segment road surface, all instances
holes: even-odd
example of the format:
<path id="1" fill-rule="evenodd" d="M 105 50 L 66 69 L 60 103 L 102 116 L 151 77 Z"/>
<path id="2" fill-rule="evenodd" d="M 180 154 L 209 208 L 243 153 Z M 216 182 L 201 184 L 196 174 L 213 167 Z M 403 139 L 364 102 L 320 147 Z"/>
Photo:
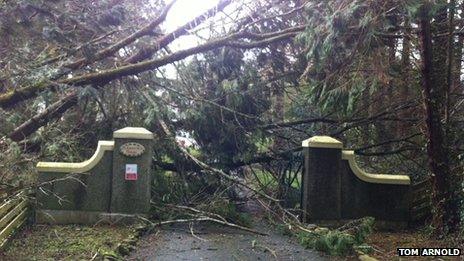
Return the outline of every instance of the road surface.
<path id="1" fill-rule="evenodd" d="M 172 260 L 329 260 L 317 251 L 305 249 L 292 238 L 282 235 L 273 229 L 264 221 L 258 221 L 253 228 L 269 234 L 269 236 L 262 236 L 226 227 L 210 224 L 198 224 L 192 225 L 192 230 L 188 224 L 179 225 L 163 228 L 156 233 L 148 235 L 141 239 L 137 245 L 137 249 L 132 252 L 127 260 L 155 260 L 159 261 Z"/>

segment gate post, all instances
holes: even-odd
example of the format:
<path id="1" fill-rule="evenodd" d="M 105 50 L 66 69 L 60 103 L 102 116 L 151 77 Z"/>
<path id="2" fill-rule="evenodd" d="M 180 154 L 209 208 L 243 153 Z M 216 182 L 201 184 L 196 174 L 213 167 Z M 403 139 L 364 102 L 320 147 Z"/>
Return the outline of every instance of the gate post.
<path id="1" fill-rule="evenodd" d="M 114 142 L 112 187 L 110 208 L 110 212 L 115 213 L 140 214 L 146 214 L 149 212 L 151 195 L 150 191 L 151 183 L 151 171 L 153 148 L 153 133 L 143 128 L 127 127 L 114 132 L 113 136 Z"/>
<path id="2" fill-rule="evenodd" d="M 312 222 L 320 220 L 336 220 L 341 218 L 341 170 L 340 172 L 341 164 L 343 143 L 333 138 L 326 136 L 315 136 L 302 142 L 304 157 L 304 167 L 302 190 L 303 222 Z"/>

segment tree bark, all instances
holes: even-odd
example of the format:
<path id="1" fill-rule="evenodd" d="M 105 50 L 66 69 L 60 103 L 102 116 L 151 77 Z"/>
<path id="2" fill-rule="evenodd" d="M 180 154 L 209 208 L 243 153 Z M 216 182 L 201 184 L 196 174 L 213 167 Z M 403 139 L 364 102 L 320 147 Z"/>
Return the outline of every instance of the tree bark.
<path id="1" fill-rule="evenodd" d="M 434 57 L 434 54 L 438 56 L 436 51 L 438 47 L 432 45 L 432 32 L 429 14 L 430 4 L 428 1 L 423 7 L 420 20 L 420 31 L 422 66 L 422 79 L 423 99 L 425 114 L 427 144 L 428 164 L 432 175 L 433 189 L 433 205 L 435 209 L 432 222 L 437 236 L 457 228 L 459 217 L 457 209 L 452 203 L 450 189 L 450 171 L 448 153 L 446 145 L 444 127 L 442 123 L 442 118 L 444 106 L 444 101 L 443 92 L 440 88 L 446 86 L 446 70 L 444 75 L 440 74 L 442 69 L 434 69 L 434 62 L 439 57 Z M 443 53 L 441 49 L 439 53 Z"/>
<path id="2" fill-rule="evenodd" d="M 77 92 L 73 92 L 68 94 L 63 98 L 54 103 L 48 107 L 42 112 L 36 115 L 19 126 L 15 128 L 9 136 L 13 141 L 19 141 L 23 140 L 28 136 L 36 131 L 41 127 L 45 125 L 52 119 L 60 115 L 76 104 L 77 104 Z"/>
<path id="3" fill-rule="evenodd" d="M 411 25 L 409 19 L 405 19 L 404 23 L 405 31 L 403 39 L 401 57 L 401 81 L 399 93 L 399 101 L 408 101 L 411 93 L 410 88 L 412 87 L 411 70 L 411 58 L 410 60 L 411 52 Z M 401 136 L 406 134 L 404 130 L 409 129 L 409 123 L 399 121 L 397 124 L 397 136 Z M 399 113 L 399 118 L 407 118 L 412 114 L 413 110 L 404 110 Z"/>

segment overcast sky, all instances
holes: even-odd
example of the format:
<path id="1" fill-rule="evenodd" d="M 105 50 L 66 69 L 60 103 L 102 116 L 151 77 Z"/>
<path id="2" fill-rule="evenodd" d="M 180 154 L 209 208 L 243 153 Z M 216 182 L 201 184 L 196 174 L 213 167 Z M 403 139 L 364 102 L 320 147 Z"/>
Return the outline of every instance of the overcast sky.
<path id="1" fill-rule="evenodd" d="M 174 30 L 180 26 L 191 20 L 205 11 L 210 8 L 214 6 L 218 3 L 218 0 L 178 0 L 173 6 L 167 16 L 166 21 L 162 25 L 166 32 L 170 32 Z M 184 36 L 179 40 L 174 41 L 169 47 L 174 50 L 183 49 L 195 46 L 197 43 L 197 38 L 195 37 Z"/>
<path id="2" fill-rule="evenodd" d="M 178 0 L 171 9 L 167 16 L 165 24 L 165 28 L 170 31 L 187 22 L 213 6 L 218 3 L 218 0 Z"/>
<path id="3" fill-rule="evenodd" d="M 180 26 L 188 22 L 208 9 L 214 6 L 218 3 L 218 0 L 178 0 L 173 6 L 167 16 L 165 22 L 161 26 L 167 34 L 168 33 L 176 29 Z M 169 46 L 172 51 L 176 51 L 178 50 L 185 49 L 196 46 L 199 40 L 197 37 L 191 35 L 187 35 L 179 38 L 173 41 Z M 174 65 L 168 65 L 163 67 L 168 78 L 176 78 L 176 71 Z"/>

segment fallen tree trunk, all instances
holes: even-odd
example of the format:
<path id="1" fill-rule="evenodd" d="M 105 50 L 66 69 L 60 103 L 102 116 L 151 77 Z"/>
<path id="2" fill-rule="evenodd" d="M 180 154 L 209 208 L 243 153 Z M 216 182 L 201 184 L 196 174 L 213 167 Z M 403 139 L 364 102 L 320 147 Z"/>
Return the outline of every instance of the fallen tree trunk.
<path id="1" fill-rule="evenodd" d="M 287 39 L 295 36 L 296 32 L 287 33 L 285 29 L 283 34 L 273 33 L 273 37 L 265 40 L 247 43 L 244 47 L 239 43 L 233 41 L 247 34 L 238 33 L 230 35 L 226 37 L 214 40 L 198 46 L 176 52 L 159 59 L 155 59 L 119 67 L 94 73 L 86 74 L 59 81 L 59 83 L 74 86 L 83 86 L 91 84 L 103 85 L 113 80 L 151 70 L 183 59 L 189 56 L 214 49 L 224 46 L 236 46 L 242 48 L 252 48 Z M 14 141 L 20 141 L 36 131 L 40 127 L 45 125 L 49 120 L 60 115 L 75 104 L 68 101 L 72 97 L 66 97 L 47 108 L 44 113 L 39 113 L 30 120 L 22 124 L 9 136 L 15 138 Z M 0 107 L 8 108 L 20 102 L 33 97 L 39 92 L 56 85 L 56 83 L 52 84 L 44 84 L 37 86 L 33 86 L 13 91 L 0 95 Z"/>
<path id="2" fill-rule="evenodd" d="M 41 127 L 45 125 L 52 119 L 60 115 L 76 104 L 77 104 L 77 92 L 74 91 L 68 94 L 63 98 L 54 103 L 48 107 L 42 112 L 34 116 L 19 126 L 14 129 L 9 136 L 12 140 L 17 142 L 23 140 L 28 136 L 33 133 Z"/>

